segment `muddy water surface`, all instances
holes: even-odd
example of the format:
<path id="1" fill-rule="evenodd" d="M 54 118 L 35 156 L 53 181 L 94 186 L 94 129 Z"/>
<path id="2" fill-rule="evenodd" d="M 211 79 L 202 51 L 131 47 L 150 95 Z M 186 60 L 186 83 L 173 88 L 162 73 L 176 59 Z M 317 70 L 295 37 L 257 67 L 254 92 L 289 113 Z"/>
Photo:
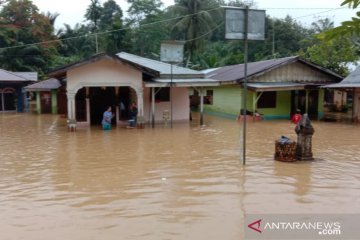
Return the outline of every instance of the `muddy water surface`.
<path id="1" fill-rule="evenodd" d="M 314 123 L 315 130 L 313 151 L 317 161 L 295 164 L 272 161 L 275 140 L 283 134 L 294 138 L 293 126 L 287 121 L 275 121 L 248 124 L 248 155 L 246 168 L 239 163 L 239 125 L 234 121 L 206 116 L 206 126 L 201 128 L 196 124 L 175 124 L 173 130 L 159 126 L 155 130 L 148 128 L 140 130 L 115 129 L 105 133 L 98 127 L 82 129 L 75 133 L 67 133 L 64 119 L 58 117 L 15 114 L 0 114 L 0 227 L 1 239 L 77 239 L 81 240 L 98 239 L 173 239 L 216 240 L 221 239 L 234 240 L 243 239 L 243 217 L 247 213 L 360 213 L 360 125 L 349 125 L 334 123 Z"/>

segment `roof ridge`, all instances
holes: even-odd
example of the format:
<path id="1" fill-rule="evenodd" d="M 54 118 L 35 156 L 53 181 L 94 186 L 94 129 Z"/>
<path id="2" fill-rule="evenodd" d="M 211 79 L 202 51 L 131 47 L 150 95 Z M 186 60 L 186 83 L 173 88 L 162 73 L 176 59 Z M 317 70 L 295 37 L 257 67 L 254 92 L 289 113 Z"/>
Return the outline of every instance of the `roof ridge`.
<path id="1" fill-rule="evenodd" d="M 120 54 L 125 54 L 130 55 L 135 57 L 140 58 L 145 60 L 154 62 L 159 63 L 170 66 L 172 65 L 171 64 L 161 61 L 149 58 L 147 58 L 137 55 L 126 52 L 122 51 L 124 52 L 121 52 L 117 54 L 116 55 L 121 58 Z M 174 64 L 172 66 L 178 68 L 190 70 L 198 72 L 201 72 L 199 71 L 188 68 L 180 66 L 178 66 Z"/>

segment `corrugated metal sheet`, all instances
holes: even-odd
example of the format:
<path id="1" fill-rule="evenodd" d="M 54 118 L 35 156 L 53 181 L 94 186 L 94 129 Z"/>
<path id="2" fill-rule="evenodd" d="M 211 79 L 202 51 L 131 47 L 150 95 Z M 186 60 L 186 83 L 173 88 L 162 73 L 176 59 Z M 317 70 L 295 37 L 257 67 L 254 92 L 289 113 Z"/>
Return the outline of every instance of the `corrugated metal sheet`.
<path id="1" fill-rule="evenodd" d="M 24 78 L 31 81 L 37 81 L 38 79 L 38 73 L 36 72 L 15 72 L 13 73 Z"/>
<path id="2" fill-rule="evenodd" d="M 58 79 L 52 78 L 50 79 L 38 82 L 34 84 L 26 86 L 25 89 L 27 91 L 45 91 L 54 89 L 58 89 L 61 85 L 60 81 Z"/>
<path id="3" fill-rule="evenodd" d="M 171 72 L 171 65 L 167 63 L 146 58 L 123 52 L 116 55 L 110 55 L 105 53 L 101 53 L 80 61 L 57 68 L 53 70 L 49 73 L 50 76 L 59 78 L 65 76 L 67 71 L 71 69 L 77 68 L 90 63 L 98 61 L 102 59 L 114 59 L 124 63 L 128 64 L 142 72 L 150 75 L 155 77 L 166 78 L 170 78 Z M 173 78 L 196 78 L 198 77 L 203 78 L 204 74 L 201 72 L 173 65 L 172 68 Z"/>
<path id="4" fill-rule="evenodd" d="M 289 57 L 256 62 L 248 63 L 248 77 L 249 81 L 258 82 L 297 82 L 320 83 L 328 83 L 341 81 L 342 77 L 335 73 L 318 65 L 308 62 L 296 56 Z M 244 78 L 244 64 L 237 64 L 239 65 L 228 66 L 220 68 L 206 74 L 207 77 L 224 82 L 241 82 Z"/>
<path id="5" fill-rule="evenodd" d="M 328 85 L 323 86 L 323 88 L 359 88 L 360 86 L 360 67 L 357 67 L 354 71 L 350 73 L 347 77 L 343 79 L 340 83 Z"/>
<path id="6" fill-rule="evenodd" d="M 171 74 L 171 64 L 166 63 L 142 57 L 124 52 L 120 53 L 116 55 L 121 59 L 127 60 L 128 61 L 151 69 L 160 73 L 160 77 L 166 77 Z M 182 67 L 177 66 L 173 64 L 173 75 L 182 75 L 197 76 L 202 77 L 204 74 L 201 72 Z"/>
<path id="7" fill-rule="evenodd" d="M 227 66 L 219 68 L 211 72 L 207 73 L 206 77 L 222 81 L 235 81 L 240 80 L 244 78 L 244 64 L 236 64 L 238 65 Z M 297 57 L 289 57 L 287 58 L 275 59 L 263 61 L 255 62 L 248 63 L 247 70 L 248 76 L 250 76 L 268 69 L 271 69 L 275 67 L 289 62 L 297 59 Z"/>
<path id="8" fill-rule="evenodd" d="M 218 86 L 220 85 L 219 81 L 212 79 L 197 78 L 189 79 L 161 79 L 157 78 L 150 82 L 146 82 L 145 85 L 147 87 L 159 87 L 170 86 L 171 82 L 174 86 L 189 86 L 187 87 L 196 86 L 204 86 L 202 87 L 211 86 Z"/>
<path id="9" fill-rule="evenodd" d="M 273 91 L 292 90 L 300 90 L 305 89 L 305 84 L 296 83 L 278 82 L 270 82 L 268 83 L 249 83 L 247 84 L 248 88 L 253 90 L 256 91 Z"/>
<path id="10" fill-rule="evenodd" d="M 358 67 L 345 78 L 343 80 L 340 84 L 352 84 L 356 83 L 360 84 L 360 67 Z"/>
<path id="11" fill-rule="evenodd" d="M 1 69 L 0 70 L 0 81 L 13 81 L 20 82 L 33 81 L 32 79 L 28 79 L 21 75 L 21 74 L 8 71 Z"/>

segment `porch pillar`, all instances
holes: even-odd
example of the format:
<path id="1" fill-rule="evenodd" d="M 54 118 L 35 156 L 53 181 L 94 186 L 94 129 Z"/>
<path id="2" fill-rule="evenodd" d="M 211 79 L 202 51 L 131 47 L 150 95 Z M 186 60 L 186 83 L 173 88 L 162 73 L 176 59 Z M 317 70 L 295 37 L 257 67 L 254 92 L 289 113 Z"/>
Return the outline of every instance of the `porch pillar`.
<path id="1" fill-rule="evenodd" d="M 352 121 L 354 122 L 356 121 L 357 107 L 357 99 L 356 92 L 356 88 L 353 88 L 352 91 L 353 96 L 352 109 Z"/>
<path id="2" fill-rule="evenodd" d="M 120 116 L 119 118 L 120 112 L 120 106 L 122 105 L 117 102 L 115 106 L 116 121 L 116 125 L 119 125 L 120 121 Z M 117 101 L 119 100 L 119 87 L 115 87 L 116 102 Z"/>
<path id="3" fill-rule="evenodd" d="M 239 101 L 240 105 L 239 114 L 237 118 L 237 120 L 239 120 L 240 122 L 242 115 L 242 110 L 241 112 L 242 106 L 242 102 L 243 96 L 242 98 L 243 91 L 241 87 L 240 90 Z"/>
<path id="4" fill-rule="evenodd" d="M 51 100 L 52 110 L 52 114 L 57 114 L 57 91 L 55 90 L 51 90 Z"/>
<path id="5" fill-rule="evenodd" d="M 39 114 L 41 114 L 41 105 L 40 92 L 38 91 L 36 91 L 36 112 Z"/>
<path id="6" fill-rule="evenodd" d="M 138 113 L 138 122 L 137 124 L 143 125 L 144 121 L 144 104 L 143 89 L 137 89 L 136 91 L 137 97 Z"/>
<path id="7" fill-rule="evenodd" d="M 68 125 L 68 130 L 71 131 L 76 131 L 76 121 L 75 96 L 77 94 L 71 91 L 68 91 L 67 93 L 68 117 L 67 123 Z"/>
<path id="8" fill-rule="evenodd" d="M 204 123 L 203 119 L 204 105 L 204 94 L 203 87 L 201 87 L 200 90 L 200 125 L 203 125 Z"/>
<path id="9" fill-rule="evenodd" d="M 359 98 L 356 88 L 353 88 L 353 96 L 352 111 L 352 115 L 353 121 L 357 122 L 358 120 L 359 111 L 358 113 Z"/>
<path id="10" fill-rule="evenodd" d="M 306 90 L 306 102 L 305 113 L 308 113 L 309 101 L 309 90 Z"/>
<path id="11" fill-rule="evenodd" d="M 1 104 L 2 102 L 1 107 L 1 111 L 5 111 L 5 106 L 4 97 L 4 93 L 2 92 L 0 92 L 1 96 Z"/>
<path id="12" fill-rule="evenodd" d="M 20 87 L 16 89 L 17 101 L 16 108 L 17 112 L 23 112 L 24 108 L 24 100 L 23 98 L 24 96 L 22 88 L 21 89 Z"/>
<path id="13" fill-rule="evenodd" d="M 255 121 L 255 117 L 256 107 L 256 92 L 253 92 L 253 121 Z"/>
<path id="14" fill-rule="evenodd" d="M 255 114 L 257 107 L 257 103 L 261 97 L 264 92 L 259 92 L 259 95 L 257 96 L 256 97 L 257 93 L 258 92 L 254 92 L 253 95 L 253 121 L 255 121 L 255 118 L 256 114 Z"/>
<path id="15" fill-rule="evenodd" d="M 90 100 L 89 95 L 90 97 L 90 88 L 88 87 L 84 88 L 86 89 L 85 102 L 86 100 L 86 121 L 89 126 L 90 124 Z"/>
<path id="16" fill-rule="evenodd" d="M 27 112 L 29 111 L 29 102 L 27 97 L 27 93 L 25 91 L 21 94 L 23 95 L 23 99 L 24 111 Z"/>
<path id="17" fill-rule="evenodd" d="M 151 89 L 151 97 L 152 95 L 151 100 L 151 118 L 152 128 L 155 128 L 155 89 L 153 86 Z"/>

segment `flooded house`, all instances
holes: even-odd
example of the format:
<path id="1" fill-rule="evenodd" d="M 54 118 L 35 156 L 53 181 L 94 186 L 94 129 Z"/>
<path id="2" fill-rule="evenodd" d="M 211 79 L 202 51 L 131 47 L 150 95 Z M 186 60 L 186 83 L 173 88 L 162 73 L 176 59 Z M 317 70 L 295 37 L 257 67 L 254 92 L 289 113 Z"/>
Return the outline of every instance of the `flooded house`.
<path id="1" fill-rule="evenodd" d="M 351 118 L 355 121 L 359 121 L 360 119 L 360 67 L 358 67 L 340 82 L 336 84 L 331 84 L 324 87 L 328 89 L 340 90 L 340 92 L 345 93 L 350 93 L 352 96 L 351 102 L 348 103 L 352 105 L 352 114 Z"/>
<path id="2" fill-rule="evenodd" d="M 134 55 L 123 52 L 116 55 L 101 53 L 84 60 L 57 68 L 50 72 L 50 77 L 66 82 L 66 91 L 67 113 L 68 121 L 87 126 L 100 123 L 104 112 L 108 106 L 112 106 L 116 113 L 113 124 L 121 124 L 121 121 L 127 118 L 127 112 L 131 103 L 133 102 L 137 103 L 139 120 L 146 122 L 156 122 L 163 121 L 165 113 L 169 113 L 172 117 L 173 121 L 189 121 L 190 110 L 189 93 L 189 88 L 199 88 L 217 86 L 219 83 L 215 80 L 205 78 L 205 75 L 201 72 Z M 45 88 L 43 89 L 51 92 L 54 88 Z M 55 99 L 55 95 L 53 95 L 52 99 Z"/>
<path id="3" fill-rule="evenodd" d="M 35 112 L 39 114 L 43 113 L 62 114 L 66 114 L 66 95 L 65 86 L 58 79 L 52 78 L 46 80 L 40 81 L 25 87 L 25 91 L 33 93 L 35 95 L 33 101 L 30 101 L 30 111 Z"/>
<path id="4" fill-rule="evenodd" d="M 23 112 L 27 105 L 27 98 L 25 90 L 24 92 L 24 87 L 31 83 L 36 82 L 38 78 L 37 72 L 13 72 L 0 69 L 0 112 Z"/>
<path id="5" fill-rule="evenodd" d="M 303 114 L 307 112 L 312 119 L 321 119 L 324 114 L 324 100 L 328 98 L 326 90 L 319 87 L 332 83 L 337 83 L 343 80 L 341 76 L 325 68 L 305 60 L 297 56 L 248 63 L 248 82 L 247 109 L 250 114 L 259 114 L 265 119 L 290 119 L 290 116 L 299 108 Z M 207 70 L 205 71 L 206 77 L 214 80 L 219 81 L 220 86 L 208 87 L 205 90 L 205 111 L 213 114 L 226 116 L 234 118 L 239 115 L 242 104 L 242 100 L 244 76 L 244 64 L 228 66 Z"/>

